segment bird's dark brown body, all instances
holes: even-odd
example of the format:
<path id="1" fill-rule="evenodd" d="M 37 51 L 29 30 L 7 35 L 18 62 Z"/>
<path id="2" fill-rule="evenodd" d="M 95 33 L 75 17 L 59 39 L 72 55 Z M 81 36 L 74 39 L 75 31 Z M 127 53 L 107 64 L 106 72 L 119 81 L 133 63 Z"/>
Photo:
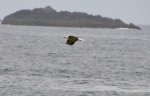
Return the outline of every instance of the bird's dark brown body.
<path id="1" fill-rule="evenodd" d="M 67 40 L 66 44 L 71 45 L 73 45 L 77 40 L 78 42 L 78 37 L 72 36 L 68 36 L 68 40 Z"/>

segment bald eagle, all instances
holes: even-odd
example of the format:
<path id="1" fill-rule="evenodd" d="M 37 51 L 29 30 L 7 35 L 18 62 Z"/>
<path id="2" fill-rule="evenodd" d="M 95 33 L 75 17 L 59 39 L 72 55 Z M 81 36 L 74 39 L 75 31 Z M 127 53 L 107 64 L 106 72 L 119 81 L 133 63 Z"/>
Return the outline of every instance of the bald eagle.
<path id="1" fill-rule="evenodd" d="M 80 41 L 84 40 L 80 38 L 75 36 L 65 36 L 64 38 L 68 39 L 67 40 L 66 44 L 71 45 L 73 45 L 76 41 Z"/>

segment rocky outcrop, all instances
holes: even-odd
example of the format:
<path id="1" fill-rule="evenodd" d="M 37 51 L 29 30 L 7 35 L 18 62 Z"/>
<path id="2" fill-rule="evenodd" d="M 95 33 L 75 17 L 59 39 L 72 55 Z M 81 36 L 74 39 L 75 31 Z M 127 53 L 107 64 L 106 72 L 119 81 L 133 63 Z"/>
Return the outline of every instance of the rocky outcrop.
<path id="1" fill-rule="evenodd" d="M 5 17 L 3 21 L 2 20 L 2 24 L 6 24 L 21 25 L 31 25 L 48 26 L 53 26 L 70 27 L 83 27 L 100 28 L 128 28 L 141 29 L 137 26 L 136 26 L 133 24 L 132 23 L 128 24 L 125 23 L 119 19 L 114 19 L 106 17 L 103 17 L 99 15 L 94 16 L 86 13 L 78 12 L 74 12 L 62 11 L 58 12 L 49 6 L 48 6 L 44 8 L 36 8 L 32 10 L 21 10 L 11 14 Z"/>
<path id="2" fill-rule="evenodd" d="M 0 18 L 0 25 L 2 21 Z"/>

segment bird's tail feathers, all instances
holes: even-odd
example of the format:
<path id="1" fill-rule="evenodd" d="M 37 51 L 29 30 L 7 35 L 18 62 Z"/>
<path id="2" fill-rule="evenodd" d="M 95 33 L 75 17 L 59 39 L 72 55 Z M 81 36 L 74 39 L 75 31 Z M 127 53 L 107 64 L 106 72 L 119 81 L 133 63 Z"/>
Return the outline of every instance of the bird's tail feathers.
<path id="1" fill-rule="evenodd" d="M 84 41 L 84 39 L 78 38 L 79 41 Z"/>

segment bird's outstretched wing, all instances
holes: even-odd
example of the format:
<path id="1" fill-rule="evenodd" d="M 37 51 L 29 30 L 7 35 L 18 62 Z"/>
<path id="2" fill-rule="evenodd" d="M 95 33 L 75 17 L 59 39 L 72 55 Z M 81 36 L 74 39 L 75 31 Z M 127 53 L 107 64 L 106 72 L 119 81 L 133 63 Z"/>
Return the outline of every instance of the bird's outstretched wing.
<path id="1" fill-rule="evenodd" d="M 72 45 L 76 42 L 69 40 L 67 40 L 66 44 L 71 45 Z"/>

